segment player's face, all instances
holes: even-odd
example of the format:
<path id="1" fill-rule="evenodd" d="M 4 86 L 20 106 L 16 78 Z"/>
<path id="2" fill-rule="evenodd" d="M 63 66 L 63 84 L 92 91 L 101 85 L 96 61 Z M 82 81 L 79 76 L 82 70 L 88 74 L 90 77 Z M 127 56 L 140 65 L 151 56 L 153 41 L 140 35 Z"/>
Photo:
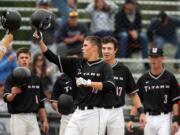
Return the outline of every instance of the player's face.
<path id="1" fill-rule="evenodd" d="M 110 61 L 115 59 L 115 57 L 117 50 L 115 50 L 114 45 L 111 43 L 106 43 L 108 44 L 103 44 L 102 47 L 102 55 L 104 60 L 106 61 Z"/>
<path id="2" fill-rule="evenodd" d="M 92 44 L 92 43 L 86 40 L 85 40 L 83 44 L 82 50 L 82 54 L 83 58 L 88 60 L 92 57 L 90 56 L 95 53 L 96 51 L 97 53 L 97 46 Z"/>
<path id="3" fill-rule="evenodd" d="M 152 68 L 158 68 L 162 67 L 163 63 L 163 57 L 161 56 L 149 56 L 150 63 Z"/>
<path id="4" fill-rule="evenodd" d="M 29 67 L 31 60 L 31 56 L 28 54 L 24 53 L 20 53 L 20 54 L 17 59 L 18 63 L 20 67 Z"/>

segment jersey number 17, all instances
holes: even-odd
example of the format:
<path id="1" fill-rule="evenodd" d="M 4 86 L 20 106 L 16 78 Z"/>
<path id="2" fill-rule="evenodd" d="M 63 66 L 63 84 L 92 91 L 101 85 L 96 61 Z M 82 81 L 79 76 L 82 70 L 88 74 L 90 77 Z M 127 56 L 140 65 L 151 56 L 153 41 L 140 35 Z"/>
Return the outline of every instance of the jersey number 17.
<path id="1" fill-rule="evenodd" d="M 117 96 L 121 96 L 123 88 L 124 87 L 116 87 L 116 94 Z"/>

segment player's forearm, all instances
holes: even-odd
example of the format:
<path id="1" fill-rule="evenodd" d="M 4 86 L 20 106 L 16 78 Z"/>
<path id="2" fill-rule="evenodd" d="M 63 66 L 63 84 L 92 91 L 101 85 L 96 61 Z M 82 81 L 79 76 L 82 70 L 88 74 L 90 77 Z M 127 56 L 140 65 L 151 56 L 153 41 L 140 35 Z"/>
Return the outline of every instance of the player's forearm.
<path id="1" fill-rule="evenodd" d="M 139 97 L 137 93 L 132 93 L 134 94 L 130 94 L 130 99 L 131 97 L 134 107 L 138 108 L 143 106 L 142 105 L 142 104 Z"/>
<path id="2" fill-rule="evenodd" d="M 11 33 L 7 33 L 9 34 L 6 34 L 2 40 L 2 42 L 3 46 L 7 48 L 13 40 L 13 34 Z"/>
<path id="3" fill-rule="evenodd" d="M 6 34 L 2 40 L 2 45 L 0 47 L 0 61 L 4 55 L 5 54 L 8 47 L 12 41 L 13 39 L 13 34 L 11 33 L 7 34 Z"/>
<path id="4" fill-rule="evenodd" d="M 48 121 L 45 109 L 44 108 L 40 108 L 38 113 L 39 113 L 40 120 L 43 122 L 47 122 Z"/>
<path id="5" fill-rule="evenodd" d="M 43 53 L 47 51 L 48 49 L 44 42 L 43 42 L 41 39 L 38 43 L 40 49 Z"/>
<path id="6" fill-rule="evenodd" d="M 96 90 L 102 90 L 103 88 L 103 83 L 101 82 L 91 82 L 91 83 L 90 87 L 94 88 Z"/>
<path id="7" fill-rule="evenodd" d="M 10 93 L 12 94 L 9 94 L 6 96 L 6 100 L 9 102 L 13 101 L 16 96 L 16 94 Z"/>
<path id="8" fill-rule="evenodd" d="M 54 102 L 51 104 L 53 109 L 58 112 L 58 106 L 56 102 Z"/>
<path id="9" fill-rule="evenodd" d="M 179 115 L 179 105 L 175 103 L 176 104 L 173 104 L 172 108 L 172 112 L 174 116 Z"/>

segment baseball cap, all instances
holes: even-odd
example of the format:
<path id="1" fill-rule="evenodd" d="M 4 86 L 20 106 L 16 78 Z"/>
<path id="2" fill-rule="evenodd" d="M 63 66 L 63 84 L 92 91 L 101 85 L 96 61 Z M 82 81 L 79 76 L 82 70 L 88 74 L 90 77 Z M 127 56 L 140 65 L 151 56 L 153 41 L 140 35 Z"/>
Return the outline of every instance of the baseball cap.
<path id="1" fill-rule="evenodd" d="M 77 11 L 70 11 L 69 13 L 69 17 L 78 17 L 78 15 L 79 15 Z"/>
<path id="2" fill-rule="evenodd" d="M 149 56 L 163 56 L 163 50 L 159 48 L 151 48 L 149 54 Z"/>

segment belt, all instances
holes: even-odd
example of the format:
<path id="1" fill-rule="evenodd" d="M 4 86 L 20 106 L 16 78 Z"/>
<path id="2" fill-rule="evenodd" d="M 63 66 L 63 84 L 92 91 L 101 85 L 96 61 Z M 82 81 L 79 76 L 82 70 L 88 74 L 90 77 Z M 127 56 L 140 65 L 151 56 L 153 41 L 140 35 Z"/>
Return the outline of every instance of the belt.
<path id="1" fill-rule="evenodd" d="M 93 106 L 77 106 L 77 109 L 82 110 L 90 110 L 96 108 Z"/>
<path id="2" fill-rule="evenodd" d="M 167 114 L 170 112 L 167 111 L 165 112 L 146 112 L 146 114 L 154 116 Z"/>
<path id="3" fill-rule="evenodd" d="M 116 105 L 112 106 L 106 106 L 102 108 L 109 109 L 118 108 L 122 106 L 123 105 Z"/>

